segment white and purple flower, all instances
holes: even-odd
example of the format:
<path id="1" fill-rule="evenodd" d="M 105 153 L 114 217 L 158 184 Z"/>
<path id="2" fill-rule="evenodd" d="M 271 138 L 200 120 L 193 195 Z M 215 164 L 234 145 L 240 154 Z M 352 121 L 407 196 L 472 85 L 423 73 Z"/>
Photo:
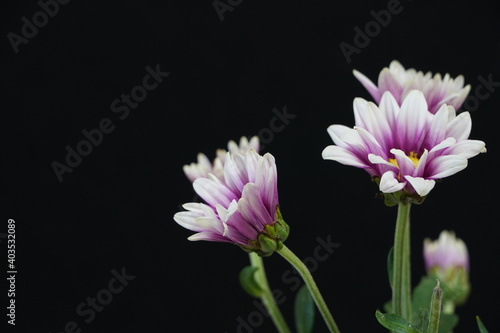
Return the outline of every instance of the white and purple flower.
<path id="1" fill-rule="evenodd" d="M 423 251 L 425 262 L 425 266 L 427 271 L 437 268 L 444 271 L 450 268 L 455 268 L 459 267 L 463 268 L 467 271 L 469 271 L 469 254 L 466 245 L 463 240 L 457 238 L 454 232 L 443 230 L 440 234 L 438 240 L 432 242 L 428 237 L 424 241 Z"/>
<path id="2" fill-rule="evenodd" d="M 444 103 L 451 106 L 458 110 L 465 100 L 470 90 L 470 85 L 464 86 L 464 77 L 460 75 L 454 79 L 447 73 L 443 78 L 440 73 L 433 74 L 430 72 L 425 73 L 411 69 L 406 70 L 398 61 L 395 60 L 390 63 L 389 67 L 385 67 L 380 73 L 378 79 L 378 86 L 374 84 L 371 80 L 357 70 L 353 70 L 353 74 L 368 91 L 378 105 L 384 92 L 390 91 L 400 106 L 408 94 L 414 89 L 422 91 L 426 99 L 430 113 L 436 113 Z"/>
<path id="3" fill-rule="evenodd" d="M 427 237 L 424 241 L 423 252 L 425 264 L 428 276 L 438 279 L 442 284 L 445 291 L 445 300 L 448 300 L 455 305 L 461 305 L 466 301 L 470 292 L 469 273 L 469 256 L 467 247 L 464 241 L 456 237 L 454 232 L 445 230 L 440 233 L 438 240 L 432 241 Z"/>
<path id="4" fill-rule="evenodd" d="M 243 153 L 229 147 L 230 151 L 225 154 L 223 162 L 222 178 L 208 172 L 207 177 L 199 177 L 194 180 L 193 185 L 195 191 L 206 203 L 187 203 L 182 206 L 186 211 L 179 212 L 174 215 L 174 220 L 183 227 L 196 232 L 187 239 L 194 241 L 200 240 L 235 243 L 248 252 L 256 252 L 262 256 L 268 256 L 281 247 L 283 242 L 288 236 L 289 228 L 283 220 L 278 207 L 277 170 L 274 157 L 268 153 L 263 156 L 259 155 L 255 150 L 250 148 L 247 152 Z"/>
<path id="5" fill-rule="evenodd" d="M 425 96 L 421 91 L 413 90 L 405 97 L 400 106 L 395 97 L 389 92 L 383 93 L 378 106 L 361 98 L 355 98 L 353 103 L 355 120 L 355 128 L 349 128 L 343 125 L 331 125 L 327 130 L 335 144 L 325 148 L 322 153 L 324 159 L 333 160 L 343 164 L 365 169 L 379 184 L 380 191 L 384 193 L 394 193 L 402 190 L 406 194 L 416 194 L 421 197 L 426 196 L 433 188 L 436 180 L 450 176 L 466 168 L 469 158 L 487 150 L 483 141 L 468 139 L 471 129 L 471 120 L 469 112 L 463 112 L 457 115 L 454 108 L 445 104 L 434 114 L 429 112 Z"/>
<path id="6" fill-rule="evenodd" d="M 211 173 L 223 181 L 224 166 L 225 158 L 227 151 L 223 149 L 217 149 L 215 158 L 212 163 L 205 154 L 201 153 L 197 154 L 197 163 L 194 162 L 188 165 L 183 165 L 183 170 L 188 179 L 192 182 L 198 178 L 208 178 L 208 174 Z M 244 153 L 251 149 L 255 150 L 258 154 L 260 146 L 259 138 L 258 136 L 254 136 L 249 140 L 244 136 L 240 138 L 239 144 L 232 140 L 227 143 L 228 151 L 232 153 Z"/>

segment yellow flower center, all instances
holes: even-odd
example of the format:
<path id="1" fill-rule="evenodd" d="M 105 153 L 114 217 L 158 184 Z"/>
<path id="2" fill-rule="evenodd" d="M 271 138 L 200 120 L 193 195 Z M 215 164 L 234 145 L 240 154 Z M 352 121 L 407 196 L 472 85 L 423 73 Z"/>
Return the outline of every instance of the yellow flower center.
<path id="1" fill-rule="evenodd" d="M 417 154 L 414 152 L 412 151 L 407 155 L 414 165 L 416 167 L 418 163 L 419 159 Z M 395 166 L 399 168 L 399 166 L 396 159 L 394 158 L 389 158 L 389 162 Z"/>

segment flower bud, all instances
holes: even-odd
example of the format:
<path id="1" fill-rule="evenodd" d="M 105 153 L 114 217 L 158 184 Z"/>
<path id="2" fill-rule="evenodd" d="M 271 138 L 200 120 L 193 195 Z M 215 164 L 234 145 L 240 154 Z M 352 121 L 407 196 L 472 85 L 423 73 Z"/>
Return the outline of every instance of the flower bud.
<path id="1" fill-rule="evenodd" d="M 453 302 L 456 305 L 461 305 L 466 301 L 470 291 L 469 274 L 469 257 L 467 248 L 464 242 L 460 239 L 456 238 L 455 233 L 446 230 L 441 232 L 438 240 L 432 241 L 428 238 L 424 240 L 424 256 L 426 268 L 428 275 L 437 278 L 442 284 L 445 300 Z"/>

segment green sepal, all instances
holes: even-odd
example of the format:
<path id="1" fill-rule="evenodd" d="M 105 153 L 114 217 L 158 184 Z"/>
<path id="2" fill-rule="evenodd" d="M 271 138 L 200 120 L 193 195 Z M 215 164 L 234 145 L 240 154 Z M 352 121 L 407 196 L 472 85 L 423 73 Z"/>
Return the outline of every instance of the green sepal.
<path id="1" fill-rule="evenodd" d="M 385 199 L 384 200 L 384 204 L 389 207 L 395 206 L 399 204 L 400 202 L 399 197 L 400 197 L 399 193 L 401 192 L 397 192 L 395 193 L 379 193 L 378 192 L 377 197 Z"/>
<path id="2" fill-rule="evenodd" d="M 315 309 L 315 304 L 313 299 L 306 285 L 303 285 L 298 291 L 295 298 L 294 311 L 295 325 L 298 333 L 309 333 L 313 332 Z"/>
<path id="3" fill-rule="evenodd" d="M 252 240 L 246 245 L 239 245 L 243 250 L 250 253 L 253 252 L 257 253 L 260 257 L 266 257 L 272 255 L 275 251 L 279 251 L 283 247 L 283 243 L 288 237 L 289 231 L 290 233 L 290 228 L 287 223 L 283 220 L 279 207 L 277 209 L 274 223 L 266 225 L 257 237 L 257 239 Z"/>
<path id="4" fill-rule="evenodd" d="M 376 196 L 379 198 L 383 198 L 385 205 L 390 207 L 400 204 L 398 203 L 409 204 L 422 204 L 427 196 L 421 196 L 416 193 L 410 193 L 404 189 L 399 191 L 391 193 L 378 193 Z M 372 177 L 372 181 L 374 181 L 378 186 L 380 183 L 380 177 L 374 176 L 376 177 Z"/>
<path id="5" fill-rule="evenodd" d="M 279 245 L 279 241 L 278 241 L 271 235 L 272 238 L 269 237 L 269 234 L 262 233 L 258 235 L 258 240 L 260 244 L 260 250 L 256 251 L 259 255 L 266 256 L 270 255 L 271 254 L 278 249 Z M 267 230 L 272 228 L 267 228 L 269 226 L 265 226 Z"/>
<path id="6" fill-rule="evenodd" d="M 256 273 L 258 268 L 250 265 L 245 267 L 240 271 L 239 278 L 240 283 L 243 289 L 250 295 L 254 297 L 259 298 L 263 294 L 264 290 L 260 285 L 256 279 Z"/>
<path id="7" fill-rule="evenodd" d="M 488 331 L 480 319 L 480 317 L 478 316 L 476 316 L 476 320 L 478 325 L 478 330 L 479 328 L 480 333 L 489 333 Z"/>
<path id="8" fill-rule="evenodd" d="M 282 242 L 286 240 L 288 236 L 290 231 L 290 227 L 282 220 L 278 220 L 275 225 L 275 228 L 277 236 L 281 241 Z"/>
<path id="9" fill-rule="evenodd" d="M 376 317 L 381 325 L 395 333 L 422 333 L 422 331 L 418 329 L 409 323 L 403 318 L 400 316 L 395 314 L 389 313 L 384 314 L 378 310 L 376 312 Z"/>

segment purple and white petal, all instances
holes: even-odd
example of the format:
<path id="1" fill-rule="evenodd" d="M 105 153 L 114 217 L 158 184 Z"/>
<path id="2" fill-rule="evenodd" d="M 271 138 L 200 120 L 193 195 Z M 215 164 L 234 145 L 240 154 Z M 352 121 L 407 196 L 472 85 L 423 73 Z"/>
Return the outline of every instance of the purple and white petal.
<path id="1" fill-rule="evenodd" d="M 268 212 L 275 212 L 278 204 L 277 174 L 277 171 L 274 157 L 270 154 L 266 153 L 261 159 L 257 168 L 255 184 L 260 192 L 260 197 Z M 274 221 L 274 216 L 272 216 L 272 217 Z"/>
<path id="2" fill-rule="evenodd" d="M 350 151 L 344 148 L 333 145 L 327 147 L 323 150 L 322 155 L 323 159 L 336 161 L 342 164 L 356 167 L 361 168 L 365 168 L 369 166 L 356 155 Z"/>
<path id="3" fill-rule="evenodd" d="M 427 135 L 424 142 L 424 146 L 429 147 L 433 147 L 445 139 L 448 121 L 448 106 L 444 105 L 434 114 L 436 115 L 431 116 L 430 125 Z"/>
<path id="4" fill-rule="evenodd" d="M 475 156 L 481 153 L 485 153 L 486 151 L 485 142 L 478 140 L 465 140 L 460 142 L 459 142 L 450 147 L 446 150 L 446 154 L 453 155 L 458 155 L 466 158 L 470 158 Z"/>
<path id="5" fill-rule="evenodd" d="M 381 95 L 377 86 L 368 78 L 363 74 L 356 70 L 353 70 L 353 74 L 358 80 L 367 90 L 374 99 L 377 103 L 380 99 Z"/>
<path id="6" fill-rule="evenodd" d="M 425 127 L 428 110 L 426 101 L 421 91 L 415 90 L 410 92 L 403 102 L 399 114 L 397 121 L 397 130 L 396 134 L 399 144 L 399 148 L 407 152 L 414 151 L 418 151 L 418 147 L 419 147 L 424 138 L 426 128 Z"/>
<path id="7" fill-rule="evenodd" d="M 378 87 L 380 92 L 384 92 L 387 91 L 391 93 L 395 97 L 398 102 L 401 103 L 401 97 L 403 90 L 402 83 L 397 80 L 397 79 L 393 74 L 390 69 L 384 68 L 379 75 L 378 82 Z M 377 104 L 380 100 L 376 100 Z"/>
<path id="8" fill-rule="evenodd" d="M 244 156 L 238 153 L 232 154 L 228 152 L 226 156 L 226 160 L 224 168 L 224 180 L 227 187 L 232 190 L 235 194 L 240 195 L 243 188 L 245 184 L 249 182 L 247 170 L 246 161 Z"/>
<path id="9" fill-rule="evenodd" d="M 380 118 L 386 119 L 385 120 L 391 130 L 392 131 L 396 126 L 396 120 L 400 110 L 398 103 L 394 97 L 390 92 L 384 92 L 380 101 L 379 108 L 383 115 L 384 116 Z"/>
<path id="10" fill-rule="evenodd" d="M 358 80 L 367 90 L 373 98 L 376 103 L 380 103 L 382 95 L 388 91 L 393 94 L 399 106 L 412 90 L 419 90 L 423 92 L 428 104 L 428 110 L 432 113 L 437 112 L 441 106 L 445 103 L 459 109 L 465 100 L 470 90 L 470 85 L 464 86 L 464 79 L 462 75 L 457 76 L 454 80 L 449 74 L 445 74 L 443 78 L 439 72 L 434 75 L 429 71 L 424 74 L 422 71 L 418 71 L 412 68 L 406 70 L 398 61 L 393 60 L 388 67 L 383 68 L 379 74 L 377 87 L 368 77 L 358 71 L 354 70 L 353 74 Z"/>
<path id="11" fill-rule="evenodd" d="M 467 159 L 465 157 L 458 155 L 442 155 L 435 158 L 428 163 L 429 168 L 428 173 L 429 171 L 428 179 L 438 179 L 447 177 L 452 175 L 466 168 L 468 163 Z"/>
<path id="12" fill-rule="evenodd" d="M 393 171 L 388 171 L 384 173 L 380 179 L 379 188 L 381 192 L 386 193 L 393 193 L 401 190 L 405 187 L 406 183 L 404 182 L 399 182 L 396 175 Z"/>
<path id="13" fill-rule="evenodd" d="M 464 140 L 468 138 L 470 134 L 472 126 L 471 118 L 469 112 L 462 112 L 452 120 L 448 124 L 446 134 L 447 137 L 454 137 L 458 142 Z"/>
<path id="14" fill-rule="evenodd" d="M 238 203 L 238 209 L 241 213 L 244 219 L 250 224 L 254 226 L 256 230 L 261 231 L 265 225 L 274 223 L 274 216 L 271 216 L 267 208 L 264 204 L 262 200 L 260 191 L 256 184 L 249 183 L 245 187 L 242 198 Z"/>
<path id="15" fill-rule="evenodd" d="M 426 179 L 419 177 L 414 177 L 407 175 L 406 174 L 405 178 L 411 185 L 419 196 L 425 196 L 433 189 L 435 185 L 435 181 L 431 179 Z"/>
<path id="16" fill-rule="evenodd" d="M 199 178 L 194 181 L 193 186 L 196 193 L 206 202 L 212 207 L 216 207 L 217 204 L 220 204 L 225 207 L 228 207 L 232 200 L 238 199 L 237 198 L 236 194 L 223 184 L 217 182 L 211 179 L 203 178 Z"/>
<path id="17" fill-rule="evenodd" d="M 363 149 L 365 145 L 358 132 L 353 129 L 343 125 L 332 125 L 328 127 L 327 131 L 335 144 L 340 147 L 354 147 L 359 149 Z"/>
<path id="18" fill-rule="evenodd" d="M 221 235 L 210 231 L 204 231 L 194 234 L 189 237 L 188 236 L 188 240 L 193 241 L 205 241 L 226 242 L 232 242 L 232 240 Z"/>

